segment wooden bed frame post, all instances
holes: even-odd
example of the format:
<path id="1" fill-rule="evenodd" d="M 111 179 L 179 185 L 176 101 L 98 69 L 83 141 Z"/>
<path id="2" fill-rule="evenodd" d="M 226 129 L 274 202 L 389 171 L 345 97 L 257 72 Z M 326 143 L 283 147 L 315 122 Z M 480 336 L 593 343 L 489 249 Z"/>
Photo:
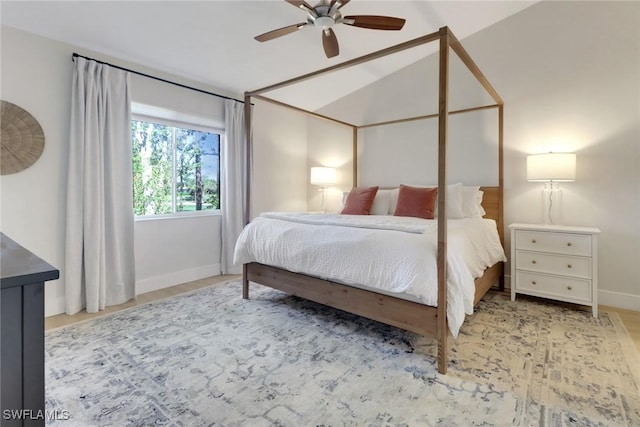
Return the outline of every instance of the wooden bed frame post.
<path id="1" fill-rule="evenodd" d="M 252 150 L 252 140 L 251 136 L 252 124 L 251 96 L 245 91 L 244 100 L 245 138 L 244 163 L 244 186 L 245 193 L 243 199 L 243 205 L 244 209 L 243 214 L 243 220 L 245 226 L 251 221 L 251 174 Z"/>
<path id="2" fill-rule="evenodd" d="M 500 104 L 498 108 L 498 184 L 498 218 L 497 222 L 498 226 L 498 232 L 501 242 L 504 248 L 504 233 L 503 210 L 503 159 L 504 125 L 504 105 Z M 505 279 L 504 274 L 501 274 L 498 280 L 500 292 L 505 290 Z"/>
<path id="3" fill-rule="evenodd" d="M 358 127 L 354 126 L 353 129 L 352 139 L 353 141 L 353 147 L 352 160 L 353 164 L 352 168 L 353 172 L 353 176 L 352 180 L 354 189 L 358 184 Z"/>
<path id="4" fill-rule="evenodd" d="M 244 205 L 243 220 L 245 227 L 251 220 L 251 173 L 252 151 L 252 142 L 251 133 L 252 129 L 251 100 L 251 96 L 245 91 L 244 102 L 245 128 L 245 141 L 244 164 L 244 185 L 245 183 L 243 203 Z M 247 269 L 247 265 L 243 264 L 242 295 L 243 299 L 249 299 L 249 282 Z"/>
<path id="5" fill-rule="evenodd" d="M 447 306 L 447 225 L 446 206 L 447 176 L 446 172 L 447 158 L 448 104 L 449 43 L 449 27 L 442 27 L 440 31 L 439 70 L 438 154 L 438 222 L 437 267 L 438 289 L 437 320 L 438 364 L 438 372 L 446 375 L 448 362 L 448 334 L 446 310 Z"/>

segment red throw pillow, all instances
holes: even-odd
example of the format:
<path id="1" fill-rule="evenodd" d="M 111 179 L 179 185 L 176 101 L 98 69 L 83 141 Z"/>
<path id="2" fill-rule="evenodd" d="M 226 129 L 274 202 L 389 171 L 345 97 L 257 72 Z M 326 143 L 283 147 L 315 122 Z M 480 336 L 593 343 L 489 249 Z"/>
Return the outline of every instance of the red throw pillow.
<path id="1" fill-rule="evenodd" d="M 437 193 L 437 188 L 421 188 L 401 185 L 399 191 L 398 200 L 394 216 L 400 216 L 417 217 L 427 219 L 433 219 L 435 204 Z"/>
<path id="2" fill-rule="evenodd" d="M 376 194 L 379 186 L 373 187 L 359 187 L 353 188 L 347 197 L 345 204 L 340 214 L 363 215 L 369 215 Z"/>

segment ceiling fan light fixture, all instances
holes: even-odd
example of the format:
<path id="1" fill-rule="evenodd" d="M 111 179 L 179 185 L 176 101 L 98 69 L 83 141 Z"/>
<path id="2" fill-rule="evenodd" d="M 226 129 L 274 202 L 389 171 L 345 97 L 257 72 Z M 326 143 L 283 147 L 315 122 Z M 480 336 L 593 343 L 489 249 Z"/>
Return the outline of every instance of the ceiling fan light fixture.
<path id="1" fill-rule="evenodd" d="M 326 16 L 321 16 L 317 18 L 316 18 L 314 22 L 314 26 L 317 27 L 324 29 L 331 28 L 335 23 L 334 19 L 330 17 Z"/>

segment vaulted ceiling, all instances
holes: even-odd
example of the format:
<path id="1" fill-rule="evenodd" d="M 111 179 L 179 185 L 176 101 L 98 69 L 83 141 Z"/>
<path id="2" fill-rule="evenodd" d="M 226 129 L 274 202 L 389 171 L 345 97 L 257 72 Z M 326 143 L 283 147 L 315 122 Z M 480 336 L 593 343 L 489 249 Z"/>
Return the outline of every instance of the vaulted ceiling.
<path id="1" fill-rule="evenodd" d="M 239 95 L 244 91 L 256 89 L 358 57 L 435 31 L 442 26 L 449 26 L 460 40 L 532 5 L 536 1 L 379 1 L 353 0 L 342 8 L 343 15 L 384 15 L 404 18 L 407 22 L 401 31 L 379 31 L 340 25 L 333 27 L 341 46 L 339 56 L 329 59 L 324 55 L 320 29 L 311 27 L 262 43 L 255 41 L 254 36 L 278 28 L 306 21 L 305 12 L 281 0 L 242 1 L 0 1 L 2 24 L 193 80 Z M 337 76 L 328 76 L 300 87 L 279 90 L 273 96 L 306 109 L 315 110 L 379 79 L 428 55 L 431 51 L 417 49 L 373 63 L 363 64 Z"/>

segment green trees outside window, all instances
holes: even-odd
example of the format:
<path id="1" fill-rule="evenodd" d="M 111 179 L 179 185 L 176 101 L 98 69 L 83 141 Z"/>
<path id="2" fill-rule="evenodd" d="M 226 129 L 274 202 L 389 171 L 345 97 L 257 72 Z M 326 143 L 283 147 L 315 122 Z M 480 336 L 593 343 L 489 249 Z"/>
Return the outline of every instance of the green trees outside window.
<path id="1" fill-rule="evenodd" d="M 154 215 L 190 211 L 215 210 L 220 208 L 219 174 L 220 158 L 220 135 L 216 133 L 159 124 L 132 119 L 133 159 L 133 168 L 134 214 L 139 215 Z"/>

